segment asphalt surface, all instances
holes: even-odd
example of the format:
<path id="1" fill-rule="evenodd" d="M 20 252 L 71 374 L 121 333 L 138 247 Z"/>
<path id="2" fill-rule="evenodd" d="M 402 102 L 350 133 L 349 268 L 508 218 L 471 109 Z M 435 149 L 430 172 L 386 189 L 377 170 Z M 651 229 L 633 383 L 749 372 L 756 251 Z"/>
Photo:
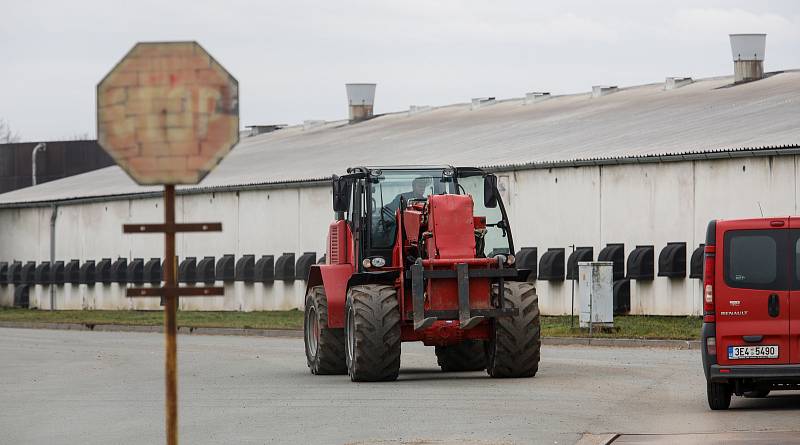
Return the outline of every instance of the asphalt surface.
<path id="1" fill-rule="evenodd" d="M 766 399 L 735 399 L 729 412 L 710 412 L 707 407 L 698 350 L 556 346 L 544 347 L 539 374 L 533 379 L 501 380 L 488 378 L 485 373 L 441 373 L 432 350 L 417 344 L 404 344 L 400 380 L 390 383 L 352 384 L 346 376 L 311 376 L 305 364 L 302 339 L 219 336 L 183 336 L 179 338 L 181 442 L 192 444 L 261 444 L 265 443 L 310 444 L 370 443 L 497 444 L 573 444 L 585 434 L 624 433 L 625 444 L 654 438 L 665 443 L 681 443 L 672 433 L 727 433 L 695 437 L 738 437 L 737 432 L 782 432 L 780 437 L 795 437 L 786 431 L 799 431 L 800 393 L 779 393 Z M 84 332 L 0 328 L 0 444 L 163 444 L 163 337 L 154 333 Z"/>

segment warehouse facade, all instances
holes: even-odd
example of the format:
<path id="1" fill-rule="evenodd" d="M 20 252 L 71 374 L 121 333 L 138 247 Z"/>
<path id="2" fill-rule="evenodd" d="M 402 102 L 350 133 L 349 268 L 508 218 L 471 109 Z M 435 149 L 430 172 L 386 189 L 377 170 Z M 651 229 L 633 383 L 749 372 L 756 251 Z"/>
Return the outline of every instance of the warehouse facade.
<path id="1" fill-rule="evenodd" d="M 630 311 L 637 314 L 696 315 L 702 312 L 700 280 L 691 277 L 691 257 L 703 240 L 710 219 L 796 214 L 798 203 L 798 155 L 800 151 L 800 72 L 786 70 L 749 83 L 735 84 L 730 76 L 686 82 L 679 87 L 654 84 L 623 89 L 609 88 L 588 94 L 500 101 L 488 100 L 439 108 L 419 107 L 358 122 L 331 122 L 285 128 L 245 139 L 200 186 L 178 189 L 177 220 L 223 222 L 222 234 L 178 234 L 178 260 L 188 281 L 218 281 L 226 285 L 226 297 L 181 300 L 182 309 L 257 310 L 302 307 L 305 287 L 303 271 L 324 254 L 327 228 L 332 218 L 329 178 L 353 165 L 440 164 L 484 166 L 498 175 L 511 221 L 515 247 L 526 264 L 535 266 L 540 305 L 545 314 L 570 314 L 572 283 L 568 262 L 575 246 L 574 258 L 617 259 L 616 284 L 622 302 L 628 292 Z M 126 299 L 123 294 L 128 282 L 154 281 L 162 252 L 160 236 L 122 236 L 121 224 L 158 221 L 163 217 L 158 189 L 136 186 L 118 167 L 108 168 L 0 196 L 0 304 L 11 305 L 26 285 L 31 306 L 49 309 L 51 296 L 57 309 L 103 308 L 158 309 L 158 299 Z"/>

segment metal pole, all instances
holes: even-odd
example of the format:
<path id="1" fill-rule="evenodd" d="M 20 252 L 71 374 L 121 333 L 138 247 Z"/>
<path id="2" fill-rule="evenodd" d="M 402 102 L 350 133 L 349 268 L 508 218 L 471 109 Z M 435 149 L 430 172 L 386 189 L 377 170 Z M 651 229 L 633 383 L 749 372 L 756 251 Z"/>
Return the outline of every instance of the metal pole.
<path id="1" fill-rule="evenodd" d="M 46 151 L 46 143 L 39 143 L 33 148 L 32 155 L 32 185 L 37 185 L 37 165 L 36 161 L 37 159 L 37 155 L 39 151 Z"/>
<path id="2" fill-rule="evenodd" d="M 178 445 L 178 418 L 177 395 L 177 346 L 176 342 L 177 328 L 176 318 L 177 306 L 177 296 L 170 295 L 165 298 L 164 320 L 166 343 L 165 369 L 166 373 L 166 423 L 167 445 Z M 175 271 L 175 189 L 174 185 L 165 185 L 164 198 L 165 226 L 166 224 L 165 239 L 164 279 L 164 287 L 170 289 L 176 286 Z"/>
<path id="3" fill-rule="evenodd" d="M 574 327 L 574 310 L 575 288 L 575 279 L 574 279 L 572 280 L 571 281 L 571 307 L 570 328 L 573 329 Z M 575 250 L 575 245 L 574 244 L 570 246 L 572 249 L 573 254 Z M 577 280 L 579 276 L 579 273 L 576 277 Z"/>
<path id="4" fill-rule="evenodd" d="M 589 337 L 592 337 L 593 333 L 593 305 L 594 287 L 592 284 L 594 280 L 592 278 L 589 285 Z M 593 266 L 593 274 L 596 272 Z"/>
<path id="5" fill-rule="evenodd" d="M 58 207 L 54 204 L 51 208 L 50 227 L 50 267 L 54 269 L 55 268 L 56 230 L 56 223 Z M 50 309 L 51 311 L 55 310 L 55 284 L 51 283 L 49 287 L 50 297 Z"/>

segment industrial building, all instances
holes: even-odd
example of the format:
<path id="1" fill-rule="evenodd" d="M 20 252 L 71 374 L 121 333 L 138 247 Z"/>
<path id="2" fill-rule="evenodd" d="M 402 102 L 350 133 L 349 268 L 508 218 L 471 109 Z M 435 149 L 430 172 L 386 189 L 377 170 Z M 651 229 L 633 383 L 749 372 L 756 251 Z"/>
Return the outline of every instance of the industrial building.
<path id="1" fill-rule="evenodd" d="M 12 143 L 0 144 L 0 194 L 26 187 L 114 165 L 114 161 L 95 140 L 72 140 L 68 141 L 50 141 L 46 143 L 29 142 L 25 143 Z"/>
<path id="2" fill-rule="evenodd" d="M 348 86 L 350 119 L 334 122 L 308 121 L 302 125 L 253 126 L 251 132 L 199 186 L 178 187 L 177 220 L 223 222 L 223 233 L 179 234 L 176 242 L 183 282 L 223 282 L 227 290 L 226 297 L 181 299 L 182 309 L 225 310 L 257 310 L 299 308 L 304 303 L 304 271 L 324 254 L 328 224 L 332 221 L 330 177 L 356 165 L 443 164 L 484 167 L 496 173 L 508 211 L 520 263 L 533 268 L 543 314 L 570 314 L 574 261 L 601 258 L 615 261 L 615 289 L 620 304 L 636 314 L 697 315 L 703 312 L 696 260 L 709 219 L 798 214 L 800 136 L 800 69 L 763 73 L 763 37 L 731 37 L 735 75 L 710 78 L 668 77 L 665 82 L 629 87 L 595 86 L 591 92 L 567 95 L 536 92 L 517 99 L 477 98 L 468 103 L 437 107 L 412 106 L 407 111 L 373 115 L 375 85 L 355 84 Z M 0 305 L 11 305 L 27 293 L 31 307 L 66 309 L 158 309 L 158 298 L 125 298 L 125 283 L 159 282 L 163 239 L 158 235 L 122 235 L 123 223 L 156 222 L 162 219 L 160 188 L 139 186 L 114 166 L 0 195 Z"/>

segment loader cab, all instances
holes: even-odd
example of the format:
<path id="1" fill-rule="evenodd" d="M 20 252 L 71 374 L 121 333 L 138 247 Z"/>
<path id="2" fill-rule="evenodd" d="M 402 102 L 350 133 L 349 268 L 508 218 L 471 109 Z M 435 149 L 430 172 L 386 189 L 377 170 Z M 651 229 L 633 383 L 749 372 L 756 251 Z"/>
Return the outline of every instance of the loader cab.
<path id="1" fill-rule="evenodd" d="M 348 169 L 348 174 L 333 179 L 333 201 L 337 220 L 346 222 L 351 231 L 355 248 L 354 259 L 358 272 L 365 271 L 364 260 L 379 258 L 380 267 L 402 267 L 402 264 L 393 264 L 393 250 L 396 244 L 398 225 L 396 211 L 413 202 L 426 202 L 429 196 L 444 194 L 464 194 L 472 196 L 475 216 L 485 218 L 486 226 L 480 236 L 481 240 L 477 247 L 477 257 L 487 257 L 514 252 L 511 232 L 506 211 L 498 190 L 496 177 L 478 168 L 457 168 L 449 166 L 400 166 L 396 167 L 359 167 Z"/>

